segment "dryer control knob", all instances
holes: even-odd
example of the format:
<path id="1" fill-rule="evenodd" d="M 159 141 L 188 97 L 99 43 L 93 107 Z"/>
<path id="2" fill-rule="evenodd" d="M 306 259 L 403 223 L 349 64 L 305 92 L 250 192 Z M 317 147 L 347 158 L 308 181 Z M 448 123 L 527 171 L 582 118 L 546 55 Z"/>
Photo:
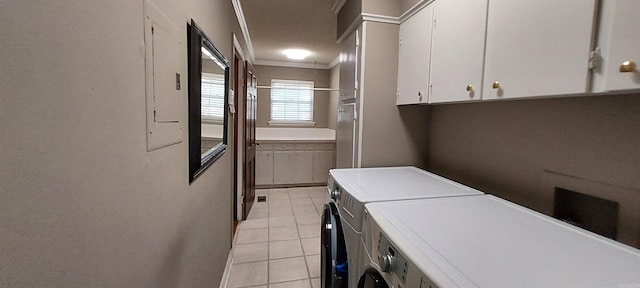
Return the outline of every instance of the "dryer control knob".
<path id="1" fill-rule="evenodd" d="M 335 200 L 334 201 L 339 199 L 340 195 L 340 191 L 337 189 L 335 189 L 335 190 L 331 192 L 331 199 Z"/>
<path id="2" fill-rule="evenodd" d="M 378 262 L 383 273 L 384 272 L 392 272 L 394 264 L 394 258 L 393 256 L 388 254 L 386 255 L 379 254 L 378 257 Z"/>

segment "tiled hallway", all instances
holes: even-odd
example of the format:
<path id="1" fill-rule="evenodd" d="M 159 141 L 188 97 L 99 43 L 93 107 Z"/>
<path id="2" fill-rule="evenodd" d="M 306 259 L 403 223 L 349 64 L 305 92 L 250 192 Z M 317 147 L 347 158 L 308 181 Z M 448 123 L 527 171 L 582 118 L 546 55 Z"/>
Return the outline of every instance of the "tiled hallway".
<path id="1" fill-rule="evenodd" d="M 233 261 L 228 288 L 240 287 L 299 288 L 313 288 L 320 287 L 320 225 L 322 209 L 328 198 L 325 186 L 321 187 L 312 187 L 277 189 L 260 189 L 256 191 L 256 196 L 267 196 L 267 202 L 255 202 L 247 220 L 240 223 L 235 240 L 233 252 Z"/>

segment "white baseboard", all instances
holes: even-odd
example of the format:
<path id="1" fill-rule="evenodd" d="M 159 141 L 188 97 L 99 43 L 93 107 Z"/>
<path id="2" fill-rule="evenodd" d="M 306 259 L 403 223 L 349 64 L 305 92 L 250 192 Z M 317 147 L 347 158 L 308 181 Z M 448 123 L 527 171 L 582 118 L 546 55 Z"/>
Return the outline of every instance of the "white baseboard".
<path id="1" fill-rule="evenodd" d="M 231 268 L 233 261 L 232 254 L 233 256 L 233 249 L 229 252 L 226 264 L 222 277 L 219 288 L 227 288 L 229 280 L 231 269 Z"/>

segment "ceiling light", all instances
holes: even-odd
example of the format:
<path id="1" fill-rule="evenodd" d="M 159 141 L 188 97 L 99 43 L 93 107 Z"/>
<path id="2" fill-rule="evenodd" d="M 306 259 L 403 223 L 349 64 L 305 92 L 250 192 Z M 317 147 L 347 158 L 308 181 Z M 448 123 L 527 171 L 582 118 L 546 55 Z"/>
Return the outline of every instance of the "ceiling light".
<path id="1" fill-rule="evenodd" d="M 310 56 L 310 51 L 301 49 L 288 49 L 284 51 L 284 52 L 289 59 L 300 60 L 305 59 L 309 54 Z"/>

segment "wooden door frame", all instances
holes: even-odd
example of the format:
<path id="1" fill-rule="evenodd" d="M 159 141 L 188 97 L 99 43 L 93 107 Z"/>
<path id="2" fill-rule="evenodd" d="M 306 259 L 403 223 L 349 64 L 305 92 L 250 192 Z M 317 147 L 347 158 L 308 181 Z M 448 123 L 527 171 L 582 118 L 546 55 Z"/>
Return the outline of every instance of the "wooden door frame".
<path id="1" fill-rule="evenodd" d="M 233 125 L 234 129 L 233 138 L 233 148 L 232 183 L 233 203 L 232 212 L 233 210 L 232 220 L 237 221 L 242 220 L 241 212 L 238 206 L 239 200 L 243 194 L 243 185 L 238 184 L 245 182 L 241 179 L 242 175 L 238 171 L 241 167 L 241 163 L 243 163 L 244 159 L 240 159 L 243 154 L 243 141 L 240 141 L 240 128 L 244 129 L 244 127 L 240 127 L 240 117 L 244 115 L 242 112 L 244 108 L 239 105 L 242 103 L 241 98 L 244 91 L 242 86 L 244 82 L 244 53 L 235 34 L 233 34 L 233 57 L 234 81 L 233 85 L 234 96 L 233 102 L 236 113 L 234 115 Z"/>
<path id="2" fill-rule="evenodd" d="M 233 64 L 234 70 L 234 81 L 233 85 L 234 89 L 234 95 L 233 104 L 236 109 L 233 124 L 234 129 L 233 138 L 234 147 L 233 151 L 232 180 L 233 206 L 233 220 L 241 220 L 237 219 L 238 209 L 238 166 L 238 139 L 239 135 L 238 128 L 239 121 L 238 117 L 239 113 L 237 113 L 238 105 L 239 77 L 240 75 L 238 62 L 240 61 L 236 51 L 234 50 Z"/>

